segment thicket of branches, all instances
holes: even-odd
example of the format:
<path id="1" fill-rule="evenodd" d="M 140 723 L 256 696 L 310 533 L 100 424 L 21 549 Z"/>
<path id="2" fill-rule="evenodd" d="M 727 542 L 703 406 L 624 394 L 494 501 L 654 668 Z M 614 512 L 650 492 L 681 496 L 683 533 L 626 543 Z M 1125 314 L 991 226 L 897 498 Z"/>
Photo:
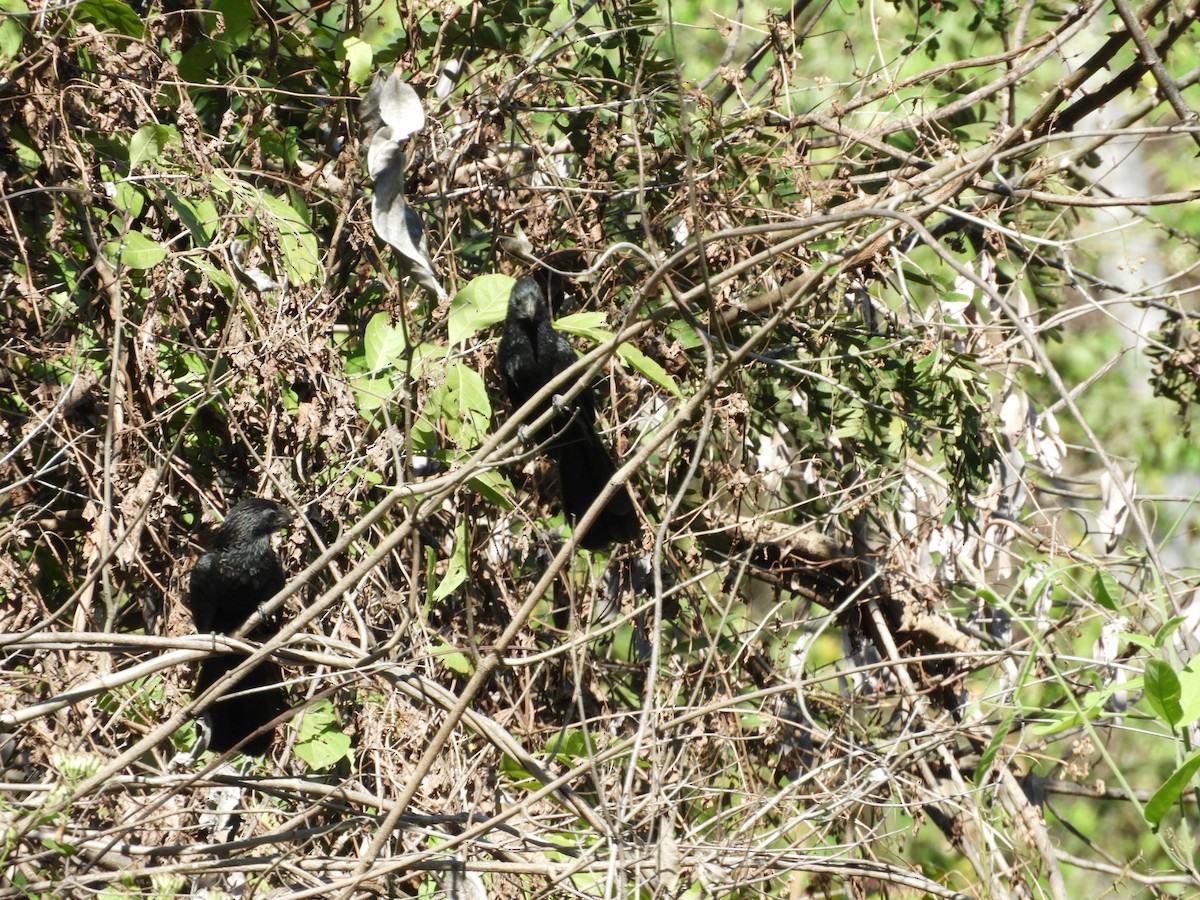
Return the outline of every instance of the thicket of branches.
<path id="1" fill-rule="evenodd" d="M 315 4 L 89 0 L 55 8 L 0 0 L 0 646 L 1 897 L 172 896 L 219 889 L 247 896 L 942 896 L 1197 895 L 1194 724 L 1200 717 L 1192 500 L 1200 455 L 1184 439 L 1200 373 L 1195 297 L 1198 1 L 989 4 L 796 5 L 747 21 L 640 2 L 376 8 L 351 0 Z M 511 275 L 544 276 L 583 360 L 558 391 L 596 380 L 606 434 L 638 499 L 643 541 L 604 554 L 576 550 L 552 480 L 500 388 L 494 345 Z M 188 573 L 221 515 L 246 494 L 277 498 L 299 513 L 280 550 L 291 581 L 274 602 L 286 626 L 266 645 L 195 635 L 182 600 Z M 194 663 L 223 648 L 249 648 L 283 663 L 296 713 L 264 759 L 195 757 Z M 434 274 L 376 233 L 360 102 L 373 75 L 394 71 L 421 96 L 427 122 L 405 141 L 402 202 L 425 223 Z"/>

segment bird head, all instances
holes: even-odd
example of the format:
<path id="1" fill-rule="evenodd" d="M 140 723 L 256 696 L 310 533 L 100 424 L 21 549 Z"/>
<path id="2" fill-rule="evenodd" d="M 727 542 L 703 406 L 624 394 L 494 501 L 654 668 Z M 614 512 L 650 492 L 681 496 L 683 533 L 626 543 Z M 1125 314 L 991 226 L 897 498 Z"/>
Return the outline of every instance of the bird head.
<path id="1" fill-rule="evenodd" d="M 511 292 L 508 309 L 508 317 L 519 320 L 528 321 L 537 321 L 548 317 L 548 313 L 545 296 L 539 284 L 532 277 L 523 277 L 516 282 Z"/>
<path id="2" fill-rule="evenodd" d="M 218 548 L 229 547 L 269 538 L 271 534 L 287 526 L 295 518 L 288 510 L 274 501 L 258 498 L 249 498 L 241 501 L 232 508 L 217 532 L 215 543 Z"/>

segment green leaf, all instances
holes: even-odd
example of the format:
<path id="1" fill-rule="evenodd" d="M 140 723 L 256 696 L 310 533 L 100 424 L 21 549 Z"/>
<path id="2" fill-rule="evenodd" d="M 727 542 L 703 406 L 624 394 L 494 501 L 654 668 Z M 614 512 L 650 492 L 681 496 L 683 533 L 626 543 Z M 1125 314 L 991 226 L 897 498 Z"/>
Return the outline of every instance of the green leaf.
<path id="1" fill-rule="evenodd" d="M 1104 705 L 1116 690 L 1127 690 L 1131 688 L 1128 682 L 1118 687 L 1110 686 L 1101 690 L 1091 691 L 1080 700 L 1078 709 L 1060 711 L 1056 710 L 1031 710 L 1030 714 L 1050 717 L 1049 721 L 1038 723 L 1030 727 L 1030 732 L 1039 736 L 1049 736 L 1098 717 L 1104 712 Z"/>
<path id="2" fill-rule="evenodd" d="M 224 37 L 228 44 L 238 47 L 246 44 L 251 37 L 254 14 L 254 6 L 244 0 L 213 0 L 207 6 L 208 11 L 219 14 L 216 20 L 221 26 L 222 30 L 215 33 Z"/>
<path id="3" fill-rule="evenodd" d="M 1012 709 L 1005 715 L 1000 724 L 996 729 L 989 744 L 981 756 L 974 773 L 974 782 L 976 786 L 981 786 L 987 774 L 995 757 L 1002 746 L 1010 731 L 1012 723 L 1018 711 Z"/>
<path id="4" fill-rule="evenodd" d="M 386 368 L 392 368 L 404 355 L 408 345 L 405 329 L 402 323 L 391 324 L 389 313 L 381 312 L 376 314 L 369 320 L 364 333 L 364 352 L 367 371 L 373 373 L 378 372 Z"/>
<path id="5" fill-rule="evenodd" d="M 1115 578 L 1106 571 L 1098 570 L 1093 575 L 1091 581 L 1091 588 L 1093 599 L 1104 608 L 1115 612 L 1119 609 L 1118 599 L 1120 595 L 1120 588 Z"/>
<path id="6" fill-rule="evenodd" d="M 325 699 L 314 704 L 305 711 L 299 722 L 299 726 L 297 730 L 297 742 L 306 742 L 318 736 L 330 727 L 337 725 L 337 715 L 331 700 Z"/>
<path id="7" fill-rule="evenodd" d="M 357 37 L 348 36 L 343 39 L 339 48 L 338 59 L 344 59 L 348 64 L 347 75 L 350 81 L 356 84 L 364 84 L 370 77 L 372 72 L 373 58 L 373 50 L 369 44 Z"/>
<path id="8" fill-rule="evenodd" d="M 298 210 L 284 200 L 263 192 L 257 192 L 264 206 L 275 218 L 274 224 L 289 280 L 295 283 L 310 283 L 315 281 L 320 273 L 319 251 L 317 239 L 306 218 L 307 211 L 299 199 L 293 200 L 303 208 Z"/>
<path id="9" fill-rule="evenodd" d="M 168 254 L 166 248 L 137 231 L 128 233 L 123 240 L 107 242 L 105 250 L 110 257 L 118 259 L 123 266 L 132 269 L 142 270 L 151 268 L 164 260 Z"/>
<path id="10" fill-rule="evenodd" d="M 235 295 L 234 283 L 226 271 L 213 265 L 208 261 L 204 259 L 184 257 L 184 259 L 192 265 L 205 276 L 212 285 L 219 289 L 225 298 L 231 300 Z"/>
<path id="11" fill-rule="evenodd" d="M 127 181 L 117 181 L 114 186 L 112 202 L 115 207 L 125 213 L 130 221 L 140 215 L 144 207 L 146 198 L 141 188 Z"/>
<path id="12" fill-rule="evenodd" d="M 505 754 L 502 758 L 499 768 L 502 775 L 506 777 L 514 787 L 522 787 L 529 790 L 534 790 L 541 786 L 539 782 L 529 773 L 511 756 Z"/>
<path id="13" fill-rule="evenodd" d="M 681 399 L 684 395 L 675 381 L 663 367 L 629 343 L 622 343 L 617 350 L 617 355 L 627 362 L 648 379 Z"/>
<path id="14" fill-rule="evenodd" d="M 918 375 L 926 374 L 928 370 L 935 366 L 941 359 L 941 355 L 937 345 L 934 345 L 930 352 L 916 362 L 914 366 L 914 372 Z"/>
<path id="15" fill-rule="evenodd" d="M 437 452 L 441 444 L 441 426 L 440 395 L 434 401 L 423 406 L 413 420 L 408 439 L 414 450 L 432 453 Z"/>
<path id="16" fill-rule="evenodd" d="M 595 747 L 587 734 L 579 729 L 568 728 L 558 734 L 547 743 L 545 750 L 546 758 L 552 758 L 567 767 L 572 767 L 578 760 L 592 757 L 595 751 Z"/>
<path id="17" fill-rule="evenodd" d="M 315 282 L 320 274 L 320 257 L 317 238 L 308 222 L 308 209 L 298 197 L 293 199 L 294 206 L 248 183 L 216 171 L 212 176 L 211 181 L 214 191 L 230 194 L 250 209 L 264 226 L 269 227 L 276 236 L 289 281 L 293 284 Z"/>
<path id="18" fill-rule="evenodd" d="M 98 26 L 103 30 L 115 31 L 128 36 L 141 39 L 144 35 L 144 28 L 141 18 L 127 5 L 117 0 L 81 0 L 75 8 L 75 15 L 82 21 L 89 22 Z"/>
<path id="19" fill-rule="evenodd" d="M 467 544 L 465 519 L 460 519 L 455 531 L 455 542 L 453 551 L 448 563 L 447 571 L 438 584 L 433 596 L 435 602 L 442 600 L 450 594 L 466 581 L 467 575 L 466 549 Z"/>
<path id="20" fill-rule="evenodd" d="M 184 199 L 173 191 L 165 190 L 165 195 L 168 202 L 174 209 L 180 220 L 190 232 L 194 246 L 199 247 L 207 246 L 212 238 L 211 226 L 216 220 L 216 210 L 210 200 L 204 199 L 193 201 Z"/>
<path id="21" fill-rule="evenodd" d="M 558 330 L 585 338 L 599 344 L 611 341 L 615 335 L 605 327 L 607 323 L 606 317 L 600 312 L 587 311 L 560 318 L 553 325 Z M 637 348 L 628 343 L 623 343 L 617 347 L 617 355 L 650 380 L 679 398 L 683 398 L 683 393 L 674 380 L 659 364 L 648 357 Z"/>
<path id="22" fill-rule="evenodd" d="M 1155 650 L 1161 649 L 1171 635 L 1183 625 L 1187 621 L 1187 617 L 1181 616 L 1176 616 L 1169 619 L 1161 626 L 1157 630 L 1154 635 L 1152 642 Z"/>
<path id="23" fill-rule="evenodd" d="M 178 73 L 183 80 L 195 83 L 203 83 L 214 70 L 217 53 L 213 42 L 207 40 L 193 44 L 180 55 L 176 64 Z M 204 103 L 198 98 L 197 107 L 203 109 Z"/>
<path id="24" fill-rule="evenodd" d="M 666 326 L 666 330 L 680 345 L 684 350 L 691 351 L 703 347 L 703 341 L 694 328 L 686 321 L 681 318 L 670 322 Z"/>
<path id="25" fill-rule="evenodd" d="M 497 505 L 505 509 L 512 509 L 513 505 L 511 500 L 514 490 L 510 481 L 503 473 L 496 469 L 489 469 L 475 475 L 468 479 L 467 485 L 490 503 Z"/>
<path id="26" fill-rule="evenodd" d="M 457 650 L 443 641 L 432 649 L 432 655 L 452 672 L 463 677 L 470 677 L 474 672 L 474 667 L 467 655 Z"/>
<path id="27" fill-rule="evenodd" d="M 11 147 L 15 153 L 15 158 L 22 165 L 29 168 L 36 168 L 42 161 L 39 145 L 32 138 L 27 130 L 19 122 L 8 122 L 9 131 L 8 138 Z"/>
<path id="28" fill-rule="evenodd" d="M 1181 697 L 1180 702 L 1182 714 L 1177 726 L 1183 728 L 1200 719 L 1200 665 L 1193 669 L 1191 662 L 1178 674 L 1181 691 Z"/>
<path id="29" fill-rule="evenodd" d="M 445 383 L 430 395 L 430 403 L 437 402 L 444 417 L 448 435 L 458 446 L 467 449 L 476 447 L 481 444 L 488 430 L 492 413 L 491 405 L 483 379 L 475 370 L 460 362 L 452 362 L 445 367 Z"/>
<path id="30" fill-rule="evenodd" d="M 376 486 L 382 484 L 384 475 L 372 468 L 357 466 L 352 466 L 349 470 L 349 474 L 354 478 L 359 479 L 366 484 Z"/>
<path id="31" fill-rule="evenodd" d="M 1200 749 L 1190 754 L 1179 767 L 1153 795 L 1144 807 L 1144 815 L 1147 822 L 1156 828 L 1168 811 L 1172 808 L 1189 785 L 1200 766 Z"/>
<path id="32" fill-rule="evenodd" d="M 62 843 L 49 836 L 44 836 L 40 839 L 43 846 L 53 852 L 66 857 L 73 856 L 77 853 L 77 848 L 73 845 Z"/>
<path id="33" fill-rule="evenodd" d="M 337 716 L 331 701 L 327 699 L 318 702 L 306 710 L 300 722 L 294 753 L 312 769 L 325 771 L 350 754 L 351 740 L 337 726 Z"/>
<path id="34" fill-rule="evenodd" d="M 607 329 L 607 318 L 602 313 L 594 311 L 585 311 L 559 318 L 553 324 L 555 329 L 570 334 L 585 338 L 597 344 L 612 340 L 614 336 L 612 332 Z"/>
<path id="35" fill-rule="evenodd" d="M 375 377 L 365 375 L 352 378 L 352 385 L 359 414 L 368 420 L 372 419 L 374 414 L 393 393 L 395 386 L 391 377 L 387 375 Z"/>
<path id="36" fill-rule="evenodd" d="M 343 758 L 349 758 L 352 742 L 349 736 L 340 731 L 331 729 L 309 742 L 296 745 L 295 752 L 311 769 L 326 770 L 331 768 Z"/>
<path id="37" fill-rule="evenodd" d="M 1148 651 L 1153 652 L 1162 649 L 1160 645 L 1156 643 L 1155 639 L 1149 636 L 1135 633 L 1123 632 L 1117 636 L 1120 639 L 1136 645 Z"/>
<path id="38" fill-rule="evenodd" d="M 157 159 L 168 144 L 178 139 L 178 131 L 174 126 L 149 123 L 140 127 L 131 138 L 129 145 L 129 168 L 131 174 L 143 163 Z"/>
<path id="39" fill-rule="evenodd" d="M 1144 677 L 1146 697 L 1151 706 L 1163 722 L 1173 728 L 1179 723 L 1183 716 L 1183 710 L 1180 702 L 1181 694 L 1181 685 L 1178 677 L 1171 667 L 1161 660 L 1151 659 L 1145 663 Z"/>
<path id="40" fill-rule="evenodd" d="M 456 346 L 479 331 L 504 320 L 509 297 L 516 281 L 509 276 L 500 274 L 489 274 L 476 277 L 456 293 L 451 302 L 448 320 L 448 335 L 450 346 Z"/>
<path id="41" fill-rule="evenodd" d="M 16 59 L 20 51 L 24 35 L 24 29 L 21 23 L 23 17 L 28 16 L 28 8 L 22 0 L 0 0 L 0 11 L 9 14 L 0 19 L 0 69 L 5 68 Z"/>

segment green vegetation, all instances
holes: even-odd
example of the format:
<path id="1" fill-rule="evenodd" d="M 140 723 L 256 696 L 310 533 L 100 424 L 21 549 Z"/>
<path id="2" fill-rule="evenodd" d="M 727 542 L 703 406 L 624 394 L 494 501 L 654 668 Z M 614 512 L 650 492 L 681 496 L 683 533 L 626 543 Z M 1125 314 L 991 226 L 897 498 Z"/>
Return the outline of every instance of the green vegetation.
<path id="1" fill-rule="evenodd" d="M 1200 367 L 1196 287 L 1196 6 L 1156 3 L 1131 11 L 1051 2 L 738 5 L 511 2 L 454 6 L 87 0 L 64 6 L 0 0 L 0 848 L 0 897 L 176 897 L 215 887 L 249 896 L 573 897 L 1200 896 L 1196 850 L 1200 701 L 1196 406 Z M 276 497 L 301 513 L 280 549 L 292 582 L 276 602 L 287 626 L 265 646 L 284 667 L 296 713 L 269 756 L 232 767 L 195 749 L 190 670 L 215 647 L 194 635 L 182 601 L 189 571 L 219 516 L 246 494 Z M 529 417 L 504 403 L 494 348 L 514 277 L 556 269 L 556 322 L 591 367 L 605 440 L 625 464 L 644 524 L 641 544 L 577 553 L 548 466 L 527 442 Z M 390 72 L 417 91 L 424 117 L 380 151 L 362 96 Z"/>

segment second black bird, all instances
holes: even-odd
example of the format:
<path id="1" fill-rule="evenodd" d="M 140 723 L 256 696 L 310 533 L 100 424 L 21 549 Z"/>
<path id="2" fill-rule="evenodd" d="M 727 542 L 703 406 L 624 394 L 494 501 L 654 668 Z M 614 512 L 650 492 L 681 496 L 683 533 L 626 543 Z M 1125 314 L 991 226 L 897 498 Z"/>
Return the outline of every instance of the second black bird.
<path id="1" fill-rule="evenodd" d="M 291 513 L 273 501 L 250 497 L 234 506 L 217 532 L 214 547 L 199 559 L 191 574 L 187 601 L 198 632 L 233 633 L 285 584 L 285 578 L 281 563 L 271 544 L 271 535 L 291 522 Z M 227 691 L 240 696 L 224 696 L 209 708 L 209 749 L 222 753 L 232 749 L 288 709 L 285 695 L 280 683 L 280 669 L 275 663 L 266 660 L 253 667 Z M 243 655 L 229 655 L 203 661 L 197 672 L 195 694 L 201 694 L 245 659 Z M 243 753 L 260 756 L 269 750 L 274 731 L 265 731 L 240 746 Z M 278 621 L 271 618 L 253 629 L 246 637 L 259 643 L 278 633 Z"/>
<path id="2" fill-rule="evenodd" d="M 553 379 L 578 360 L 567 338 L 553 329 L 544 292 L 533 278 L 518 279 L 511 293 L 498 354 L 505 389 L 514 408 L 522 406 Z M 595 408 L 591 389 L 585 389 L 534 437 L 540 443 L 545 443 L 548 454 L 557 462 L 564 513 L 573 521 L 579 521 L 605 488 L 616 471 L 612 457 L 595 430 Z M 580 542 L 580 546 L 593 550 L 634 540 L 640 531 L 630 492 L 623 484 L 610 498 Z M 531 418 L 539 417 L 550 405 L 549 399 L 533 412 Z"/>

